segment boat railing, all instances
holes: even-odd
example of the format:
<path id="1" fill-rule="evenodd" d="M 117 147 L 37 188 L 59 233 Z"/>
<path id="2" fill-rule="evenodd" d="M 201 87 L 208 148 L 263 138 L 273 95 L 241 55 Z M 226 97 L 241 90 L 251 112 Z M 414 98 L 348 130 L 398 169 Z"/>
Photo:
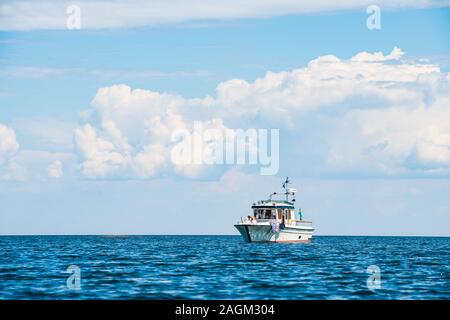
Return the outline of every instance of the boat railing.
<path id="1" fill-rule="evenodd" d="M 262 218 L 258 219 L 254 218 L 250 220 L 246 217 L 241 217 L 240 222 L 239 220 L 238 224 L 248 224 L 250 223 L 255 224 L 253 223 L 269 222 L 275 220 L 276 220 L 280 222 L 282 221 L 278 219 L 264 219 Z M 303 227 L 312 227 L 312 223 L 311 221 L 301 220 L 287 220 L 286 223 L 287 225 L 291 225 Z"/>
<path id="2" fill-rule="evenodd" d="M 257 223 L 258 220 L 255 218 L 253 216 L 251 220 L 250 220 L 246 217 L 241 216 L 240 221 L 239 220 L 238 224 L 247 224 L 251 223 L 253 224 Z"/>
<path id="3" fill-rule="evenodd" d="M 297 226 L 306 227 L 312 227 L 312 223 L 311 221 L 301 220 L 293 220 L 295 221 L 295 225 Z"/>

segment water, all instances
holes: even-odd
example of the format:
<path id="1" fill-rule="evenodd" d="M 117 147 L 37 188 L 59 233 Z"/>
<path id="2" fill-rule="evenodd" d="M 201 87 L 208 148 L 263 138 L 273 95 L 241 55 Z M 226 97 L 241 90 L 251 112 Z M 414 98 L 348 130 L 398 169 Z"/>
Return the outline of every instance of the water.
<path id="1" fill-rule="evenodd" d="M 315 237 L 310 244 L 247 244 L 238 236 L 130 236 L 122 237 L 88 236 L 4 236 L 0 238 L 0 299 L 450 299 L 450 275 L 449 258 L 450 238 L 412 237 Z M 379 266 L 381 273 L 381 289 L 368 290 L 367 280 L 370 275 L 366 269 L 371 265 Z M 70 274 L 65 271 L 72 264 L 81 269 L 80 290 L 67 288 L 67 280 Z"/>

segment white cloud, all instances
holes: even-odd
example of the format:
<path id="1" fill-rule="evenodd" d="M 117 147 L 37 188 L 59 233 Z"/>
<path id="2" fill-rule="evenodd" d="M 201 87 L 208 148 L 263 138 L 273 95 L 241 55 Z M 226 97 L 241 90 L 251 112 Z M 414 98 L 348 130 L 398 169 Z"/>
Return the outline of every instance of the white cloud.
<path id="1" fill-rule="evenodd" d="M 162 132 L 156 133 L 151 123 L 156 121 L 162 117 L 168 118 L 170 122 L 178 121 L 173 116 L 175 109 L 185 103 L 184 99 L 175 95 L 139 89 L 132 90 L 128 85 L 116 85 L 99 89 L 92 103 L 99 118 L 104 122 L 110 122 L 115 124 L 120 132 L 125 132 L 128 139 L 133 143 L 139 143 L 142 138 L 142 134 L 145 130 L 146 136 L 154 134 L 163 134 Z M 161 131 L 164 128 L 160 127 Z"/>
<path id="2" fill-rule="evenodd" d="M 47 173 L 48 177 L 53 178 L 61 178 L 63 175 L 63 165 L 61 161 L 60 160 L 56 160 L 50 164 L 47 168 Z"/>
<path id="3" fill-rule="evenodd" d="M 19 144 L 18 144 L 14 130 L 0 123 L 0 180 L 23 180 L 25 176 L 26 170 L 22 166 L 18 164 L 16 160 L 16 156 L 19 150 Z"/>
<path id="4" fill-rule="evenodd" d="M 192 177 L 199 177 L 208 169 L 201 165 L 184 165 L 170 163 L 169 152 L 172 145 L 171 137 L 175 130 L 192 130 L 193 121 L 202 120 L 210 127 L 224 130 L 238 123 L 240 128 L 271 127 L 289 128 L 282 135 L 281 149 L 289 157 L 282 161 L 286 165 L 298 163 L 289 159 L 299 148 L 303 150 L 300 160 L 314 167 L 316 174 L 347 174 L 393 176 L 422 175 L 446 175 L 450 173 L 450 127 L 448 123 L 450 116 L 450 76 L 434 64 L 404 60 L 402 49 L 394 48 L 390 54 L 361 52 L 346 61 L 331 55 L 315 58 L 306 67 L 284 72 L 270 72 L 252 82 L 234 79 L 218 84 L 215 96 L 188 99 L 178 95 L 131 88 L 123 84 L 99 89 L 92 103 L 93 108 L 85 118 L 88 123 L 75 131 L 75 143 L 81 159 L 80 167 L 83 174 L 91 178 L 118 176 L 148 178 L 165 173 L 174 173 Z M 211 146 L 205 143 L 206 154 Z"/>
<path id="5" fill-rule="evenodd" d="M 359 53 L 353 57 L 352 57 L 351 61 L 368 62 L 372 61 L 373 62 L 380 61 L 399 60 L 404 54 L 404 52 L 399 48 L 395 47 L 390 54 L 386 55 L 385 55 L 381 52 L 369 53 L 365 51 L 360 53 Z"/>
<path id="6" fill-rule="evenodd" d="M 373 4 L 372 0 L 312 1 L 284 0 L 252 0 L 246 1 L 230 0 L 222 2 L 202 0 L 157 0 L 147 1 L 143 0 L 125 1 L 80 0 L 76 2 L 71 1 L 43 0 L 29 0 L 9 1 L 5 0 L 0 5 L 0 30 L 65 29 L 69 15 L 65 12 L 69 5 L 79 5 L 81 15 L 81 28 L 109 28 L 134 27 L 190 21 L 194 20 L 246 18 L 274 16 L 303 13 L 325 12 L 354 9 L 364 9 L 369 5 Z M 384 1 L 376 2 L 382 8 L 387 9 L 435 7 L 448 5 L 448 1 L 416 0 L 407 1 L 399 0 Z"/>
<path id="7" fill-rule="evenodd" d="M 193 120 L 196 120 L 196 115 L 200 116 L 208 104 L 209 99 L 186 99 L 178 95 L 139 89 L 132 90 L 129 86 L 121 84 L 99 89 L 92 102 L 93 109 L 89 112 L 84 114 L 88 124 L 76 129 L 74 139 L 76 148 L 81 158 L 80 170 L 86 176 L 92 178 L 122 177 L 133 178 L 148 178 L 165 173 L 173 173 L 188 177 L 198 177 L 203 175 L 208 169 L 206 165 L 171 161 L 171 149 L 176 142 L 172 140 L 174 133 L 181 130 L 193 131 Z M 220 119 L 202 117 L 205 129 L 213 128 L 224 131 L 225 127 Z M 207 156 L 212 153 L 213 141 L 203 141 L 202 138 L 193 136 L 197 143 L 202 144 L 203 153 Z M 95 120 L 99 120 L 99 125 L 94 126 Z"/>
<path id="8" fill-rule="evenodd" d="M 144 146 L 142 150 L 137 153 L 134 159 L 135 171 L 136 169 L 138 177 L 149 178 L 155 176 L 160 168 L 162 168 L 168 160 L 167 151 L 165 147 L 161 145 L 156 144 Z"/>
<path id="9" fill-rule="evenodd" d="M 12 157 L 18 151 L 19 147 L 14 130 L 11 129 L 2 124 L 0 124 L 0 165 L 4 164 L 4 163 Z"/>
<path id="10" fill-rule="evenodd" d="M 390 176 L 405 175 L 413 173 L 418 174 L 441 175 L 450 173 L 450 95 L 438 95 L 435 102 L 429 106 L 425 106 L 420 102 L 407 108 L 393 105 L 386 109 L 372 110 L 351 110 L 344 117 L 334 120 L 341 123 L 335 125 L 329 137 L 330 148 L 327 163 L 328 167 L 334 171 L 381 174 Z M 450 83 L 446 84 L 450 87 Z"/>
<path id="11" fill-rule="evenodd" d="M 124 155 L 117 150 L 117 146 L 110 141 L 104 138 L 98 137 L 96 129 L 90 125 L 87 124 L 82 127 L 75 130 L 74 140 L 76 148 L 80 153 L 84 161 L 81 163 L 80 168 L 83 174 L 89 177 L 104 177 L 115 173 L 125 166 L 128 161 L 127 154 Z"/>
<path id="12" fill-rule="evenodd" d="M 204 173 L 206 166 L 180 162 L 174 163 L 171 159 L 171 149 L 175 142 L 172 140 L 174 133 L 180 130 L 193 131 L 193 123 L 185 120 L 177 110 L 176 106 L 181 106 L 181 102 L 186 101 L 176 96 L 166 95 L 140 89 L 132 90 L 127 86 L 121 85 L 99 89 L 93 101 L 95 115 L 99 118 L 101 123 L 97 128 L 89 123 L 75 130 L 74 141 L 77 152 L 81 158 L 80 169 L 85 176 L 92 178 L 124 177 L 129 178 L 150 178 L 167 171 L 188 177 L 198 177 Z M 222 122 L 216 118 L 205 122 L 205 128 L 225 129 Z M 199 138 L 195 141 L 201 144 L 206 156 L 212 147 L 210 143 Z"/>
<path id="13" fill-rule="evenodd" d="M 177 130 L 193 130 L 193 121 L 200 120 L 209 128 L 223 129 L 235 127 L 278 127 L 290 129 L 283 132 L 281 150 L 290 150 L 288 143 L 298 148 L 309 147 L 302 155 L 302 161 L 314 167 L 316 174 L 345 174 L 389 176 L 448 176 L 450 172 L 450 74 L 441 71 L 439 67 L 424 60 L 410 61 L 404 58 L 405 52 L 395 47 L 389 54 L 362 52 L 344 60 L 332 55 L 319 57 L 309 62 L 305 67 L 283 72 L 267 72 L 265 76 L 251 81 L 233 79 L 217 84 L 215 95 L 190 99 L 175 94 L 132 88 L 123 84 L 100 88 L 92 101 L 92 109 L 84 113 L 84 125 L 76 128 L 73 138 L 79 160 L 79 169 L 84 176 L 94 178 L 126 177 L 146 179 L 165 174 L 175 174 L 190 177 L 202 177 L 212 171 L 210 166 L 171 162 L 172 134 Z M 20 150 L 14 130 L 0 123 L 0 174 L 3 179 L 24 179 L 26 171 L 24 165 L 43 171 L 52 162 L 47 169 L 49 176 L 56 177 L 62 175 L 58 162 L 63 159 L 54 152 L 71 148 L 71 137 L 62 133 L 71 131 L 75 124 L 51 120 L 29 119 L 15 122 L 21 136 L 31 136 L 33 150 Z M 51 147 L 54 154 L 37 158 L 29 152 Z M 205 154 L 211 153 L 212 142 L 202 142 Z M 289 164 L 289 159 L 281 161 Z"/>
<path id="14" fill-rule="evenodd" d="M 96 115 L 100 120 L 100 126 L 96 128 L 89 124 L 77 129 L 74 136 L 75 145 L 82 159 L 80 167 L 83 174 L 92 178 L 118 176 L 148 178 L 156 175 L 159 170 L 164 168 L 168 158 L 167 146 L 170 142 L 171 135 L 175 129 L 185 127 L 184 120 L 175 111 L 176 107 L 182 104 L 183 99 L 173 95 L 137 89 L 133 90 L 125 85 L 117 85 L 99 89 L 92 103 Z"/>
<path id="15" fill-rule="evenodd" d="M 221 116 L 225 118 L 246 116 L 252 118 L 259 117 L 276 124 L 292 124 L 292 116 L 297 113 L 311 112 L 323 107 L 337 109 L 339 104 L 351 107 L 352 100 L 360 99 L 363 105 L 365 101 L 378 100 L 378 107 L 389 105 L 394 102 L 402 105 L 415 103 L 423 100 L 423 90 L 415 85 L 426 86 L 428 82 L 424 75 L 441 73 L 439 67 L 431 64 L 407 63 L 399 60 L 402 54 L 400 49 L 394 48 L 390 54 L 385 56 L 381 53 L 360 53 L 348 60 L 341 60 L 332 55 L 319 57 L 309 62 L 307 67 L 279 73 L 269 72 L 263 77 L 257 79 L 252 83 L 237 79 L 230 80 L 217 85 L 217 98 L 214 102 L 217 107 Z"/>

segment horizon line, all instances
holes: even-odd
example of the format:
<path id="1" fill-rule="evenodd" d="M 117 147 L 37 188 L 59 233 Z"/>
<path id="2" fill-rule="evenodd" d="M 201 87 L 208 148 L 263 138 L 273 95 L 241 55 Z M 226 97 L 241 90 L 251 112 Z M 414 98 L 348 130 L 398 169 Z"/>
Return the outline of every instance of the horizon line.
<path id="1" fill-rule="evenodd" d="M 240 237 L 240 234 L 0 234 L 0 237 L 28 236 L 87 236 L 110 237 L 122 237 L 145 236 L 195 236 L 199 237 L 203 236 L 205 237 L 218 236 L 231 236 Z M 326 234 L 321 234 L 319 235 L 314 235 L 314 237 L 412 237 L 435 238 L 449 238 L 450 235 L 348 235 Z"/>

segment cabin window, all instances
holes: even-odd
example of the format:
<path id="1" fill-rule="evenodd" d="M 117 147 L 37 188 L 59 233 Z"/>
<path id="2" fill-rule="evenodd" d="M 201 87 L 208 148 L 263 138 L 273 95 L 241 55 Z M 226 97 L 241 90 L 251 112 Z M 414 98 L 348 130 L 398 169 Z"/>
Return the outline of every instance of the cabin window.
<path id="1" fill-rule="evenodd" d="M 282 218 L 283 210 L 284 209 L 278 209 L 277 212 L 278 219 L 281 219 Z"/>

